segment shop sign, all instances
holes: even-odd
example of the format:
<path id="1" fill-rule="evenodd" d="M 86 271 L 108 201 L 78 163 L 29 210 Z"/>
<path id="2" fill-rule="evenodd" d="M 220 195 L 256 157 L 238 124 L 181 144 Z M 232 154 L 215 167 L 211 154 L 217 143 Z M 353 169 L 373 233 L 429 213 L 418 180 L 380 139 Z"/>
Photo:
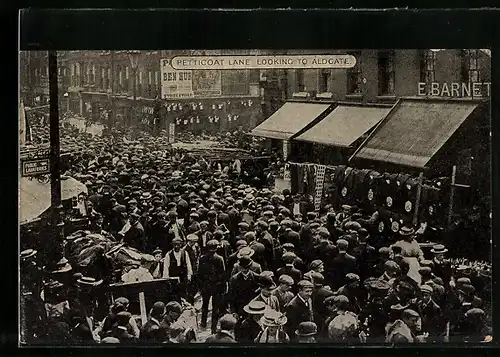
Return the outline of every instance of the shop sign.
<path id="1" fill-rule="evenodd" d="M 175 99 L 190 98 L 194 97 L 192 77 L 192 70 L 175 70 L 171 65 L 171 59 L 162 59 L 160 67 L 161 69 L 161 94 L 163 99 Z"/>
<path id="2" fill-rule="evenodd" d="M 21 162 L 22 168 L 22 177 L 26 177 L 50 173 L 50 163 L 49 158 L 43 158 L 45 159 L 27 160 Z"/>

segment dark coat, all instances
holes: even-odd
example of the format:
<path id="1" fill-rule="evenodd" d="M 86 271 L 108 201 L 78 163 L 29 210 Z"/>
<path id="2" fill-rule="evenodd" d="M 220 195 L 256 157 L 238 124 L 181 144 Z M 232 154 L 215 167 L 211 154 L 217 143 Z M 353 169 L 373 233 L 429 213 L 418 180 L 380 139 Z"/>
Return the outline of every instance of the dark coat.
<path id="1" fill-rule="evenodd" d="M 229 296 L 229 300 L 234 310 L 237 314 L 241 316 L 244 314 L 243 307 L 251 301 L 255 295 L 258 288 L 258 277 L 260 276 L 252 271 L 250 271 L 246 279 L 241 271 L 233 276 L 230 281 Z"/>
<path id="2" fill-rule="evenodd" d="M 192 245 L 194 246 L 185 245 L 184 249 L 189 256 L 193 271 L 193 274 L 195 274 L 197 270 L 199 257 L 200 259 L 201 250 L 197 244 Z"/>
<path id="3" fill-rule="evenodd" d="M 301 298 L 296 295 L 285 308 L 287 319 L 287 323 L 284 328 L 287 333 L 290 337 L 295 336 L 295 331 L 298 327 L 301 322 L 314 321 L 313 310 L 314 312 L 313 305 L 311 308 L 305 305 Z M 312 304 L 311 298 L 308 302 Z"/>
<path id="4" fill-rule="evenodd" d="M 216 253 L 209 252 L 205 254 L 200 257 L 199 262 L 197 274 L 197 278 L 202 289 L 209 289 L 222 286 L 226 284 L 225 273 L 225 269 L 224 262 L 221 256 Z"/>
<path id="5" fill-rule="evenodd" d="M 124 237 L 124 241 L 129 247 L 134 248 L 142 252 L 144 252 L 146 248 L 146 238 L 144 228 L 139 222 L 132 226 L 131 226 L 129 230 L 125 233 Z"/>
<path id="6" fill-rule="evenodd" d="M 236 340 L 240 343 L 247 343 L 252 344 L 256 338 L 262 330 L 261 326 L 260 326 L 251 316 L 243 320 L 241 324 L 235 331 Z"/>
<path id="7" fill-rule="evenodd" d="M 444 326 L 442 316 L 441 309 L 431 298 L 430 302 L 426 303 L 420 302 L 418 305 L 419 309 L 419 313 L 422 319 L 422 332 L 428 332 L 432 336 L 436 336 L 444 332 Z"/>
<path id="8" fill-rule="evenodd" d="M 281 244 L 289 243 L 293 244 L 296 249 L 298 249 L 300 245 L 300 237 L 298 233 L 294 231 L 290 228 L 291 229 L 287 229 L 280 235 L 279 239 Z"/>
<path id="9" fill-rule="evenodd" d="M 313 303 L 314 309 L 314 318 L 318 326 L 318 331 L 323 331 L 324 327 L 322 324 L 325 320 L 325 316 L 329 315 L 329 312 L 325 304 L 325 299 L 335 294 L 329 289 L 323 286 L 314 289 L 311 298 Z"/>
<path id="10" fill-rule="evenodd" d="M 249 270 L 255 272 L 253 273 L 259 274 L 262 272 L 262 268 L 261 265 L 254 261 L 252 261 L 250 266 L 249 269 Z M 239 262 L 237 262 L 234 266 L 231 272 L 231 276 L 233 276 L 242 271 L 242 269 L 239 264 Z"/>
<path id="11" fill-rule="evenodd" d="M 329 265 L 327 262 L 328 278 L 328 282 L 332 289 L 337 289 L 346 284 L 345 276 L 349 273 L 357 273 L 356 259 L 352 256 L 346 253 L 344 254 L 340 254 L 333 259 Z"/>
<path id="12" fill-rule="evenodd" d="M 140 333 L 140 337 L 141 341 L 152 343 L 161 343 L 165 340 L 167 333 L 164 328 L 161 327 L 161 323 L 159 320 L 158 322 L 154 321 L 150 318 L 142 328 Z"/>
<path id="13" fill-rule="evenodd" d="M 372 276 L 377 263 L 376 258 L 376 253 L 375 248 L 367 244 L 360 244 L 354 248 L 352 254 L 356 259 L 357 264 L 360 277 L 360 280 L 363 281 L 367 278 Z"/>

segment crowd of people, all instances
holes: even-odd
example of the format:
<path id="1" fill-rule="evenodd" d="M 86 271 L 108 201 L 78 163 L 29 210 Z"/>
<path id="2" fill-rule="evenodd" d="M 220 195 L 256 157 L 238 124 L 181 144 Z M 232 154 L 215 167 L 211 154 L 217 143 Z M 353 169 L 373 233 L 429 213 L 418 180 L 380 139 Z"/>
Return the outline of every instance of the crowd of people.
<path id="1" fill-rule="evenodd" d="M 154 262 L 134 267 L 115 275 L 105 257 L 84 268 L 72 267 L 62 258 L 51 271 L 49 280 L 37 262 L 40 254 L 34 249 L 21 251 L 21 313 L 25 322 L 22 330 L 27 341 L 56 344 L 125 343 L 305 343 L 320 342 L 350 344 L 367 343 L 388 343 L 487 342 L 490 335 L 489 317 L 485 310 L 489 297 L 482 295 L 481 287 L 467 268 L 455 270 L 445 258 L 447 248 L 438 243 L 425 253 L 417 242 L 427 227 L 402 227 L 396 241 L 372 239 L 378 223 L 377 212 L 365 212 L 352 206 L 335 207 L 326 203 L 317 212 L 310 197 L 291 194 L 289 190 L 278 192 L 264 185 L 258 187 L 243 182 L 246 168 L 231 162 L 209 162 L 200 156 L 179 153 L 165 146 L 165 141 L 146 138 L 132 145 L 114 136 L 87 137 L 83 144 L 87 150 L 73 159 L 65 174 L 82 178 L 88 189 L 85 205 L 91 233 L 104 235 L 131 249 L 154 257 Z M 130 301 L 124 297 L 116 298 L 111 302 L 93 292 L 112 283 L 177 278 L 180 297 L 155 301 L 144 325 L 130 311 Z M 187 306 L 193 306 L 197 296 L 201 296 L 201 315 L 196 326 L 188 326 L 181 317 Z M 211 335 L 201 341 L 195 334 L 209 328 Z"/>

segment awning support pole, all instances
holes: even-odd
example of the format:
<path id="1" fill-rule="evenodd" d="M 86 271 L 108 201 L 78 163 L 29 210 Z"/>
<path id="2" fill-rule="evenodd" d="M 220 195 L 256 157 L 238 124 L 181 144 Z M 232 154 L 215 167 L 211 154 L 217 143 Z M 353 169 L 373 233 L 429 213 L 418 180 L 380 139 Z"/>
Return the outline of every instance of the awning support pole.
<path id="1" fill-rule="evenodd" d="M 448 221 L 448 227 L 451 227 L 454 205 L 455 188 L 456 174 L 456 169 L 457 169 L 456 165 L 454 165 L 452 170 L 451 185 L 450 200 L 449 204 Z"/>
<path id="2" fill-rule="evenodd" d="M 418 180 L 417 192 L 415 205 L 413 221 L 413 226 L 416 226 L 418 222 L 419 208 L 420 207 L 421 195 L 423 179 L 423 172 L 420 172 Z"/>
<path id="3" fill-rule="evenodd" d="M 51 227 L 53 231 L 54 249 L 53 253 L 54 263 L 64 257 L 63 247 L 63 228 L 64 224 L 61 219 L 61 190 L 60 167 L 60 141 L 59 130 L 58 85 L 58 74 L 57 51 L 48 51 L 49 71 L 50 125 L 50 171 L 51 193 Z"/>

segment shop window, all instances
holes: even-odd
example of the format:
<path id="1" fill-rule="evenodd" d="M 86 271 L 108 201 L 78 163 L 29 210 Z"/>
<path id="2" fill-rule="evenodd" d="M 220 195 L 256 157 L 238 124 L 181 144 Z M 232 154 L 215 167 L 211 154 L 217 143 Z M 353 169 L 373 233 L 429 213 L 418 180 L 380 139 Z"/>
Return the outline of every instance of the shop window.
<path id="1" fill-rule="evenodd" d="M 394 51 L 390 51 L 385 51 L 379 52 L 378 57 L 378 92 L 380 96 L 389 95 L 395 95 L 395 80 Z"/>
<path id="2" fill-rule="evenodd" d="M 348 53 L 356 58 L 356 62 L 355 66 L 347 70 L 347 94 L 362 94 L 362 82 L 361 59 L 361 52 Z"/>
<path id="3" fill-rule="evenodd" d="M 329 69 L 321 69 L 320 72 L 318 89 L 319 93 L 324 93 L 329 91 L 328 89 L 331 78 L 331 70 Z"/>
<path id="4" fill-rule="evenodd" d="M 304 92 L 305 88 L 304 75 L 304 70 L 302 69 L 296 69 L 295 72 L 295 84 L 296 82 L 295 88 L 295 92 Z"/>

